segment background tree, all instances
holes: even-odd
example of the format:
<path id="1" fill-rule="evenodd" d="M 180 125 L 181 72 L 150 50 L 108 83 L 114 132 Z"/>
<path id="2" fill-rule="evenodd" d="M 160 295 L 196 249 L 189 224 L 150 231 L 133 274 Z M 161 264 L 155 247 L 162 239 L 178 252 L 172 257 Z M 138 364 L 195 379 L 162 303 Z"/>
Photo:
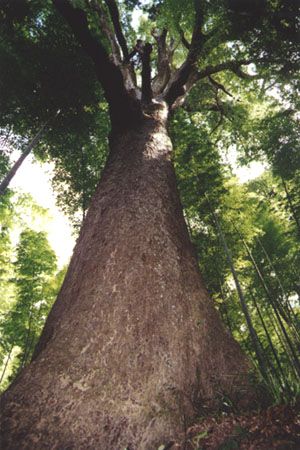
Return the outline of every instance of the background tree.
<path id="1" fill-rule="evenodd" d="M 28 229 L 21 233 L 20 240 L 17 249 L 17 258 L 15 262 L 15 270 L 13 282 L 16 290 L 16 300 L 14 306 L 2 320 L 1 329 L 1 341 L 2 353 L 8 358 L 14 351 L 15 357 L 13 363 L 12 376 L 18 372 L 27 364 L 30 359 L 40 332 L 55 296 L 56 291 L 51 284 L 51 278 L 57 269 L 56 264 L 56 258 L 46 239 L 45 233 L 32 231 Z M 17 354 L 14 350 L 14 346 L 18 348 Z"/>

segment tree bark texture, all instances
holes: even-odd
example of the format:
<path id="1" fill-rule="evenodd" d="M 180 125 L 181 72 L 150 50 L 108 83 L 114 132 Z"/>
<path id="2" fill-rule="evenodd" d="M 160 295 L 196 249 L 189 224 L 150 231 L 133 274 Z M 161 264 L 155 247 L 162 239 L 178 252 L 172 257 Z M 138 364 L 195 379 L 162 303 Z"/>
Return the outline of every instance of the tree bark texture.
<path id="1" fill-rule="evenodd" d="M 152 105 L 139 128 L 111 137 L 111 154 L 81 231 L 62 289 L 50 314 L 32 362 L 19 376 L 2 398 L 2 444 L 4 449 L 50 449 L 152 450 L 174 438 L 184 435 L 186 428 L 203 407 L 216 407 L 216 401 L 223 396 L 230 397 L 235 404 L 241 405 L 249 399 L 248 364 L 239 347 L 225 330 L 204 287 L 184 220 L 171 159 L 172 146 L 166 130 L 168 107 L 164 103 Z"/>

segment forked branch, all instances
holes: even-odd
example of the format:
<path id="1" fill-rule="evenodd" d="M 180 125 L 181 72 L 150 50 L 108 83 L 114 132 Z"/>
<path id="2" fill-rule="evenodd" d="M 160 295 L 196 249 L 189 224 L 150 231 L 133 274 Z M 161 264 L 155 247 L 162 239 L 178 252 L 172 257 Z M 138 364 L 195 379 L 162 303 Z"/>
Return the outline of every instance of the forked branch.
<path id="1" fill-rule="evenodd" d="M 199 56 L 201 52 L 202 46 L 204 42 L 204 36 L 202 32 L 203 16 L 201 5 L 199 0 L 194 0 L 195 12 L 195 22 L 192 37 L 192 39 L 187 57 L 185 61 L 182 65 L 175 73 L 172 78 L 166 91 L 164 97 L 167 103 L 171 106 L 177 99 L 185 94 L 186 90 L 185 86 L 189 79 L 193 74 L 196 69 L 196 63 Z"/>
<path id="2" fill-rule="evenodd" d="M 182 90 L 182 94 L 178 96 L 175 100 L 172 105 L 172 109 L 175 109 L 180 106 L 184 104 L 187 95 L 194 85 L 200 80 L 208 77 L 215 88 L 221 89 L 228 95 L 232 96 L 226 89 L 225 87 L 211 78 L 211 75 L 218 73 L 225 70 L 229 70 L 235 72 L 243 65 L 247 65 L 255 61 L 252 60 L 240 60 L 234 61 L 230 60 L 213 66 L 209 66 L 199 71 L 195 69 L 191 71 L 185 84 Z"/>

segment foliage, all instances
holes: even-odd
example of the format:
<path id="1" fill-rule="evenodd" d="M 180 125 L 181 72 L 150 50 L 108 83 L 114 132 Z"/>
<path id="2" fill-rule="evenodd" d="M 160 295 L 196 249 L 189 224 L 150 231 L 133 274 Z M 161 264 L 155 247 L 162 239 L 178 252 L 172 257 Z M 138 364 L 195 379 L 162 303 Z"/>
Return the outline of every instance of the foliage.
<path id="1" fill-rule="evenodd" d="M 38 338 L 52 302 L 54 300 L 55 290 L 51 282 L 51 278 L 56 270 L 56 258 L 53 252 L 50 248 L 44 233 L 30 230 L 26 230 L 21 233 L 20 240 L 17 249 L 17 258 L 15 263 L 14 278 L 10 281 L 15 284 L 16 294 L 16 302 L 13 308 L 5 315 L 1 328 L 1 345 L 5 353 L 10 353 L 14 347 L 18 347 L 18 352 L 13 364 L 13 373 L 15 374 L 29 361 L 35 345 Z"/>
<path id="2" fill-rule="evenodd" d="M 299 270 L 299 244 L 292 231 L 292 224 L 290 224 L 290 233 L 287 229 L 288 222 L 286 214 L 282 214 L 278 200 L 273 198 L 271 205 L 260 190 L 261 180 L 252 181 L 248 186 L 237 185 L 235 180 L 230 180 L 227 184 L 227 190 L 221 198 L 217 209 L 222 228 L 241 284 L 243 288 L 253 325 L 257 332 L 264 356 L 269 365 L 270 375 L 268 381 L 273 396 L 278 399 L 287 398 L 298 394 L 299 361 L 297 357 L 297 348 L 299 340 L 299 323 L 300 317 L 298 288 L 300 275 Z M 209 213 L 211 206 L 208 202 L 206 209 L 199 210 L 191 222 L 192 238 L 197 248 L 200 266 L 207 285 L 214 298 L 226 325 L 235 337 L 255 360 L 253 344 L 239 304 L 239 298 L 234 286 L 231 271 L 226 259 L 217 227 Z"/>
<path id="3" fill-rule="evenodd" d="M 6 195 L 1 197 L 0 208 L 1 231 L 0 236 L 0 289 L 1 297 L 0 322 L 0 377 L 1 391 L 5 388 L 23 366 L 27 364 L 31 357 L 34 347 L 42 329 L 46 318 L 63 280 L 65 269 L 60 270 L 57 274 L 56 257 L 47 240 L 46 233 L 28 228 L 28 223 L 41 229 L 41 220 L 45 215 L 45 210 L 34 203 L 28 195 L 17 195 L 9 190 Z M 31 217 L 29 223 L 26 215 Z"/>
<path id="4" fill-rule="evenodd" d="M 68 198 L 74 197 L 69 213 L 72 218 L 74 210 L 86 210 L 91 194 L 94 189 L 106 152 L 106 141 L 103 137 L 107 132 L 107 116 L 102 94 L 93 72 L 91 63 L 74 40 L 69 29 L 51 6 L 51 2 L 31 2 L 21 1 L 13 6 L 11 2 L 2 2 L 0 6 L 0 21 L 1 25 L 0 48 L 1 59 L 5 68 L 0 77 L 1 109 L 0 125 L 3 136 L 8 135 L 6 146 L 6 154 L 0 160 L 0 168 L 5 156 L 4 174 L 8 169 L 9 146 L 23 151 L 26 145 L 44 123 L 49 122 L 47 130 L 34 150 L 35 157 L 43 161 L 56 161 L 54 185 L 57 189 L 59 199 L 65 195 L 65 191 L 69 192 Z M 85 183 L 79 186 L 77 180 L 84 173 Z M 60 111 L 59 117 L 54 118 L 57 111 Z M 80 168 L 83 160 L 85 168 Z"/>

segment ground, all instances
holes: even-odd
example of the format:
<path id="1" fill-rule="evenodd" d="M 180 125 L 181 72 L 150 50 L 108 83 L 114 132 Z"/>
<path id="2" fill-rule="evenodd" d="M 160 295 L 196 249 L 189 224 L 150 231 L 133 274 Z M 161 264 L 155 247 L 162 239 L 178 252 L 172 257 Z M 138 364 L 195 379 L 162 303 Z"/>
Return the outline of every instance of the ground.
<path id="1" fill-rule="evenodd" d="M 282 405 L 270 407 L 260 412 L 247 414 L 243 415 L 229 414 L 217 417 L 208 417 L 203 419 L 189 428 L 184 442 L 170 443 L 165 448 L 172 450 L 232 450 L 236 449 L 245 450 L 287 450 L 300 450 L 300 402 L 295 405 Z"/>

